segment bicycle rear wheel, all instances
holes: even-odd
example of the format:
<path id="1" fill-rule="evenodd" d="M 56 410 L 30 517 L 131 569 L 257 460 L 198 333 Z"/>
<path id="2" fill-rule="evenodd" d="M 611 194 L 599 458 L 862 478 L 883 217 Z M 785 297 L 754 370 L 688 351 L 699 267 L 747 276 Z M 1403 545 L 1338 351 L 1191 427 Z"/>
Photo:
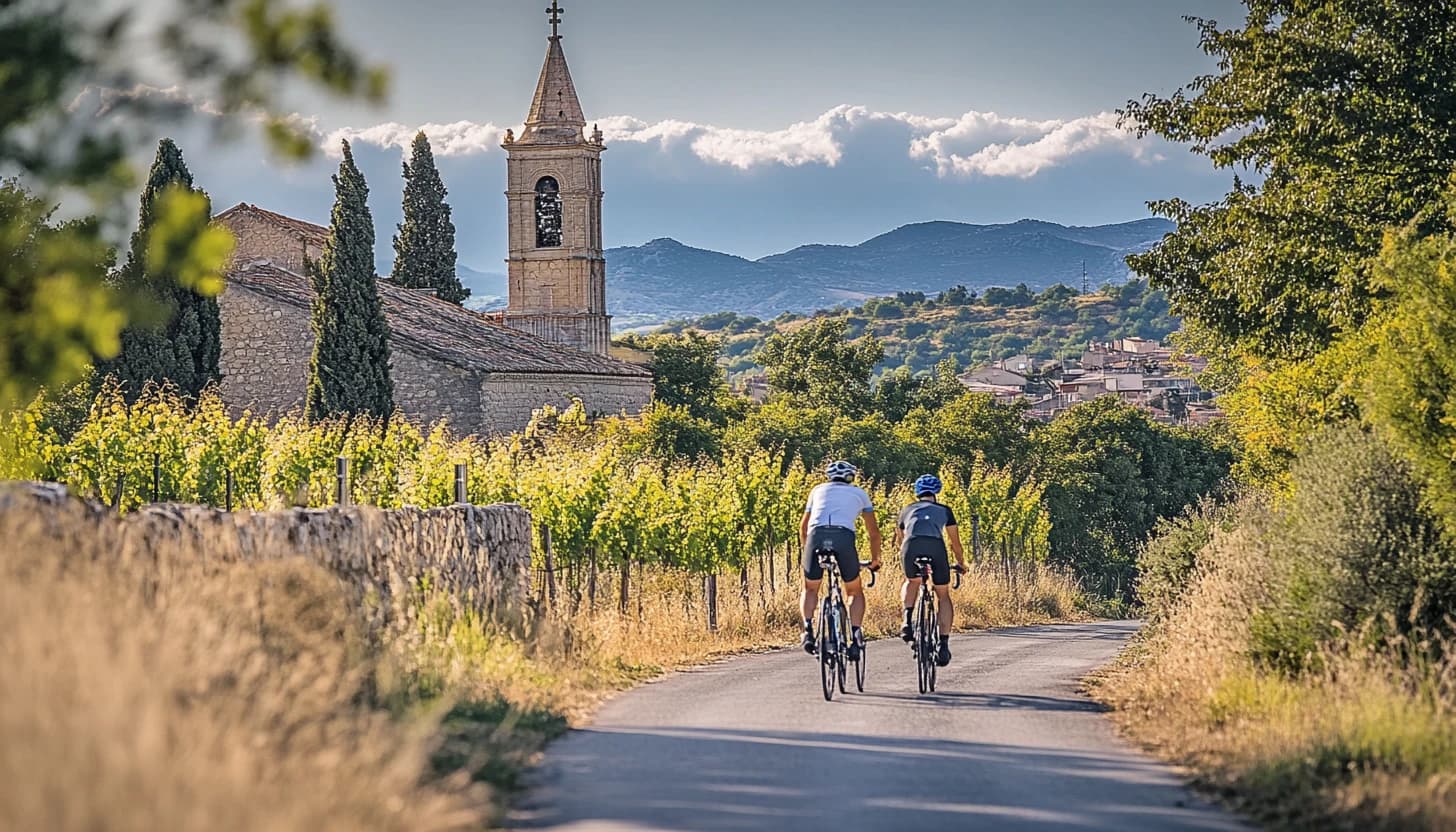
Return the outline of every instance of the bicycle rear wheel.
<path id="1" fill-rule="evenodd" d="M 847 611 L 841 603 L 837 608 L 839 624 L 838 632 L 837 679 L 839 691 L 847 694 L 848 652 L 849 639 L 848 626 L 848 616 Z"/>
<path id="2" fill-rule="evenodd" d="M 922 594 L 918 606 L 916 626 L 916 635 L 919 690 L 922 694 L 934 691 L 935 655 L 935 635 L 938 631 L 935 614 L 931 600 L 927 594 Z"/>
<path id="3" fill-rule="evenodd" d="M 821 668 L 821 682 L 824 697 L 826 701 L 832 701 L 836 682 L 834 665 L 837 658 L 837 648 L 834 643 L 832 616 L 827 615 L 827 607 L 820 617 L 819 642 L 818 648 Z"/>

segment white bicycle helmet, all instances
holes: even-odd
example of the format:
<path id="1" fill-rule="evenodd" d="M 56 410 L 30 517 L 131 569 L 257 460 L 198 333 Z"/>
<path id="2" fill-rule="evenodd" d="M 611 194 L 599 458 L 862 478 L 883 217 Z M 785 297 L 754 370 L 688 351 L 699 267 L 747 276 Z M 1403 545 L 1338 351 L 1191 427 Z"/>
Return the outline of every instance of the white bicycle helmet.
<path id="1" fill-rule="evenodd" d="M 832 481 L 853 482 L 858 472 L 854 465 L 842 460 L 838 460 L 829 464 L 825 470 L 825 475 Z"/>

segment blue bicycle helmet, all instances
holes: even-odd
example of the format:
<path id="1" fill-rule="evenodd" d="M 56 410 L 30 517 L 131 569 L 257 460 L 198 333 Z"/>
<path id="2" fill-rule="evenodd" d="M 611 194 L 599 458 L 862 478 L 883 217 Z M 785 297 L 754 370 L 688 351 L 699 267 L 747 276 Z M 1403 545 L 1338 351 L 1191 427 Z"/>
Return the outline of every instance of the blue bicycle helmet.
<path id="1" fill-rule="evenodd" d="M 927 494 L 938 495 L 943 490 L 943 485 L 937 476 L 930 474 L 921 476 L 917 479 L 914 485 L 914 491 L 917 497 Z"/>

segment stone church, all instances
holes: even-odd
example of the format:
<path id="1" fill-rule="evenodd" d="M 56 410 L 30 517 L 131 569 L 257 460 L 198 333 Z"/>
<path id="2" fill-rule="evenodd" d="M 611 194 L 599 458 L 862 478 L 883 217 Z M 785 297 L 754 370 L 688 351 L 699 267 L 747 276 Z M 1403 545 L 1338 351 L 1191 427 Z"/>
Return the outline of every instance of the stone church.
<path id="1" fill-rule="evenodd" d="M 586 124 L 561 45 L 559 8 L 552 4 L 552 30 L 545 62 L 521 137 L 507 131 L 509 276 L 508 309 L 496 314 L 478 313 L 381 280 L 377 281 L 390 328 L 396 406 L 408 416 L 427 422 L 445 418 L 461 432 L 486 434 L 515 431 L 525 426 L 535 408 L 579 398 L 594 413 L 637 412 L 651 400 L 651 374 L 644 367 L 609 356 L 610 318 L 606 309 L 606 272 L 602 238 L 601 132 L 585 133 Z M 304 263 L 320 257 L 329 229 L 244 203 L 220 213 L 216 219 L 236 235 L 237 247 L 220 303 L 222 318 L 222 395 L 231 408 L 277 415 L 302 408 L 313 341 L 309 310 L 314 296 Z"/>

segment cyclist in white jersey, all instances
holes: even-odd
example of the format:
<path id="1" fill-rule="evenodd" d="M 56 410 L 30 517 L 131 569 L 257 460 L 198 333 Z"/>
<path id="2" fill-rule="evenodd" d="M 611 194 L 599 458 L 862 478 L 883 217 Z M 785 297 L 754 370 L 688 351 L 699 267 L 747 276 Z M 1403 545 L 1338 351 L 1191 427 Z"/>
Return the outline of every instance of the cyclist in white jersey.
<path id="1" fill-rule="evenodd" d="M 880 568 L 882 539 L 870 497 L 863 489 L 852 484 L 858 469 L 844 461 L 835 461 L 826 468 L 828 482 L 818 485 L 811 491 L 801 523 L 800 537 L 803 554 L 804 587 L 801 599 L 803 622 L 803 648 L 811 654 L 815 649 L 813 618 L 824 573 L 818 553 L 832 547 L 838 563 L 844 594 L 848 597 L 852 636 L 849 652 L 851 660 L 855 660 L 864 641 L 861 626 L 865 610 L 865 602 L 860 576 L 860 563 L 856 543 L 856 519 L 864 520 L 871 553 L 870 569 L 875 572 Z"/>

